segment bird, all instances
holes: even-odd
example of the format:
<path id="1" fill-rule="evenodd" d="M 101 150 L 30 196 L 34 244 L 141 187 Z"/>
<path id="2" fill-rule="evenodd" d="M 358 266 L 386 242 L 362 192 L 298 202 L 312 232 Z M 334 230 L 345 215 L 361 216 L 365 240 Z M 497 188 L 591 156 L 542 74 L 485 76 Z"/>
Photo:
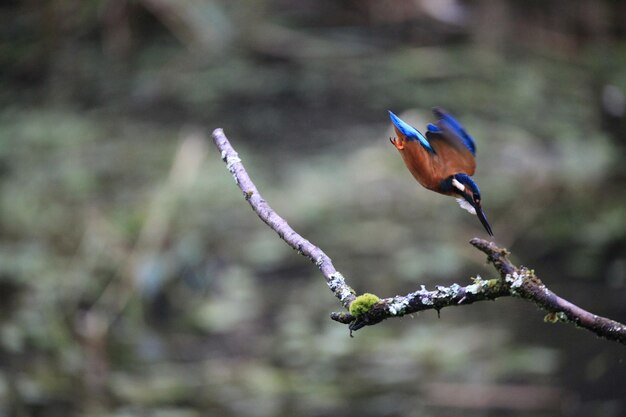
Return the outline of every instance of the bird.
<path id="1" fill-rule="evenodd" d="M 441 108 L 436 107 L 431 110 L 437 119 L 436 123 L 429 123 L 425 135 L 399 118 L 393 112 L 388 111 L 397 137 L 389 139 L 400 153 L 408 169 L 416 180 L 425 188 L 441 194 L 455 197 L 460 206 L 472 214 L 476 215 L 489 235 L 493 237 L 493 231 L 481 207 L 482 200 L 480 190 L 471 177 L 476 171 L 476 146 L 473 139 L 456 119 Z"/>

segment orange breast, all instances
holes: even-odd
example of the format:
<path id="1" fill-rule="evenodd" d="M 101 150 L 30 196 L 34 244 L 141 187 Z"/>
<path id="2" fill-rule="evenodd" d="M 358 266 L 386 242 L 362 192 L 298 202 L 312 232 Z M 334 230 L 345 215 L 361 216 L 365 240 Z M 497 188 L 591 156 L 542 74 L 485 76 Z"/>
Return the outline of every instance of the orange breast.
<path id="1" fill-rule="evenodd" d="M 428 151 L 416 141 L 412 141 L 402 140 L 403 147 L 399 151 L 407 167 L 416 180 L 423 186 L 428 189 L 448 195 L 453 194 L 441 192 L 439 188 L 441 182 L 452 175 L 459 173 L 465 173 L 471 176 L 475 171 L 475 160 L 473 156 L 469 151 L 449 145 L 446 142 L 436 141 L 432 143 L 436 153 L 434 154 Z"/>
<path id="2" fill-rule="evenodd" d="M 439 184 L 443 178 L 439 178 L 434 168 L 433 161 L 431 154 L 427 151 L 416 141 L 406 141 L 404 144 L 404 148 L 399 151 L 407 167 L 416 180 L 425 188 L 437 191 Z"/>

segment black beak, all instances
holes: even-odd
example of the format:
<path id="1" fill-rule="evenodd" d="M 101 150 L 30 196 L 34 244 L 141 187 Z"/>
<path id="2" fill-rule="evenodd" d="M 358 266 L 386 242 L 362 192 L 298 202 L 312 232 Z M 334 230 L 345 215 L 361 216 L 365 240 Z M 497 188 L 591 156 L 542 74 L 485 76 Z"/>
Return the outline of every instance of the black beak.
<path id="1" fill-rule="evenodd" d="M 493 237 L 493 233 L 488 221 L 482 209 L 479 205 L 476 205 L 475 207 L 477 215 L 477 216 L 482 224 L 489 235 Z"/>

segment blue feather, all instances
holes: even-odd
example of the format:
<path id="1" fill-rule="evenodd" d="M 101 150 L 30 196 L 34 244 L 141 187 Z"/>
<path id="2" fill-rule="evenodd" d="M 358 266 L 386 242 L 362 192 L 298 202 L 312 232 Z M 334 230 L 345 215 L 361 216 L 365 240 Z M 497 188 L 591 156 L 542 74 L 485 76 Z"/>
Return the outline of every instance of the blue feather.
<path id="1" fill-rule="evenodd" d="M 466 174 L 462 173 L 459 173 L 454 176 L 459 182 L 469 187 L 473 194 L 479 197 L 480 199 L 480 190 L 477 184 L 473 181 L 471 177 Z"/>
<path id="2" fill-rule="evenodd" d="M 440 109 L 436 108 L 432 110 L 434 113 L 440 120 L 443 123 L 459 137 L 464 145 L 468 148 L 473 155 L 475 155 L 476 151 L 475 143 L 472 137 L 467 133 L 463 127 L 455 118 Z"/>
<path id="3" fill-rule="evenodd" d="M 431 123 L 430 122 L 427 126 L 427 130 L 430 132 L 435 133 L 440 133 L 441 131 L 441 129 L 437 126 Z"/>
<path id="4" fill-rule="evenodd" d="M 392 112 L 390 110 L 389 113 L 391 120 L 398 130 L 407 137 L 408 140 L 418 140 L 423 147 L 427 150 L 434 153 L 434 150 L 426 138 L 416 129 L 403 121 Z"/>

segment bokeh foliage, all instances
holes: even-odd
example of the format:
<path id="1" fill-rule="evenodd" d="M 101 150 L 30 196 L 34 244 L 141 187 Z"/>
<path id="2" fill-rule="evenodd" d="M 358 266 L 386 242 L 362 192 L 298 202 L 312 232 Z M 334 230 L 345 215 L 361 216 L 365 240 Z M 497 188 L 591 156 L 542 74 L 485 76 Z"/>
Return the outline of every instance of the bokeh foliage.
<path id="1" fill-rule="evenodd" d="M 554 291 L 590 310 L 622 321 L 626 320 L 626 171 L 625 167 L 626 8 L 615 1 L 491 2 L 253 0 L 94 0 L 78 2 L 6 2 L 0 13 L 0 416 L 107 415 L 201 416 L 449 415 L 620 416 L 626 409 L 626 367 L 623 349 L 569 327 L 542 323 L 542 313 L 516 300 L 505 300 L 421 315 L 361 330 L 351 340 L 345 327 L 329 320 L 328 313 L 340 308 L 314 267 L 291 250 L 253 215 L 206 137 L 212 128 L 224 127 L 265 198 L 296 230 L 323 248 L 357 291 L 385 296 L 494 274 L 467 241 L 483 229 L 451 200 L 425 191 L 414 182 L 386 138 L 392 134 L 385 111 L 390 108 L 418 127 L 430 121 L 430 106 L 444 106 L 460 118 L 477 141 L 479 168 L 476 176 L 498 242 L 514 251 L 514 262 L 531 266 Z"/>

